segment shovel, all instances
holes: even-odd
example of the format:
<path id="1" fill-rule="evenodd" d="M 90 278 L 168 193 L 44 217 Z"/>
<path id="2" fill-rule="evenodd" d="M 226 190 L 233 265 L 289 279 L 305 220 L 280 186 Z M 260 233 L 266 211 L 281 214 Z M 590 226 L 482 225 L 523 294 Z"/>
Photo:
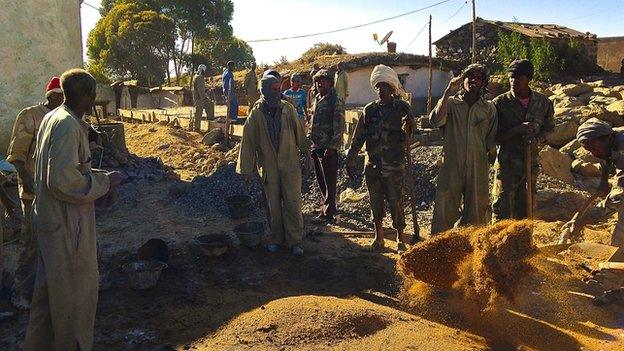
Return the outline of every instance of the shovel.
<path id="1" fill-rule="evenodd" d="M 579 218 L 583 218 L 587 213 L 593 206 L 599 197 L 598 195 L 592 195 L 584 204 L 582 208 L 574 215 L 570 222 L 575 221 Z M 558 243 L 561 244 L 565 244 L 569 240 L 575 240 L 579 238 L 571 238 L 572 231 L 570 226 L 566 226 L 560 236 Z"/>

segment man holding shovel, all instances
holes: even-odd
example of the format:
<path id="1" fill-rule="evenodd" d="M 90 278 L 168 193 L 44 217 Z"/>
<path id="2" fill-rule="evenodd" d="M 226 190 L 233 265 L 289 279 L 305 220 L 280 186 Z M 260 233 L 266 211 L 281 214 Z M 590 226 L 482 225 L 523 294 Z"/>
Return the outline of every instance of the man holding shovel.
<path id="1" fill-rule="evenodd" d="M 414 120 L 410 114 L 410 107 L 408 103 L 400 99 L 399 94 L 402 89 L 396 72 L 390 67 L 383 65 L 377 65 L 371 75 L 370 82 L 373 88 L 377 93 L 380 99 L 370 103 L 365 107 L 363 116 L 358 120 L 353 139 L 346 161 L 346 171 L 351 178 L 355 178 L 355 163 L 360 150 L 366 142 L 367 160 L 364 172 L 370 199 L 371 211 L 375 229 L 375 238 L 371 246 L 371 250 L 379 251 L 384 248 L 383 228 L 382 223 L 385 216 L 384 202 L 387 201 L 394 227 L 397 232 L 397 251 L 401 252 L 406 250 L 403 238 L 403 232 L 406 225 L 405 220 L 403 202 L 403 176 L 405 168 L 406 151 L 405 146 L 406 133 L 410 133 L 414 125 Z"/>
<path id="2" fill-rule="evenodd" d="M 624 129 L 620 128 L 613 129 L 607 122 L 594 118 L 590 118 L 580 126 L 577 132 L 577 139 L 583 147 L 596 157 L 605 161 L 603 165 L 601 182 L 596 196 L 606 198 L 595 207 L 596 211 L 582 211 L 574 215 L 573 219 L 565 224 L 562 229 L 565 233 L 560 240 L 562 242 L 579 237 L 582 229 L 585 225 L 600 220 L 602 216 L 606 216 L 614 212 L 618 212 L 618 219 L 612 234 L 610 245 L 619 248 L 619 252 L 623 251 L 624 241 Z M 604 292 L 593 301 L 597 305 L 605 305 L 624 298 L 624 291 L 622 287 Z M 615 174 L 615 183 L 611 189 L 608 179 L 612 170 Z"/>
<path id="3" fill-rule="evenodd" d="M 496 97 L 493 101 L 496 107 L 498 119 L 498 128 L 496 140 L 500 146 L 495 167 L 497 184 L 493 196 L 493 222 L 509 218 L 522 219 L 530 216 L 533 203 L 526 199 L 534 197 L 536 190 L 536 180 L 539 169 L 537 144 L 545 141 L 547 135 L 554 130 L 554 110 L 552 102 L 544 95 L 533 90 L 529 87 L 529 83 L 533 77 L 534 67 L 530 60 L 513 60 L 508 69 L 508 76 L 511 90 Z"/>

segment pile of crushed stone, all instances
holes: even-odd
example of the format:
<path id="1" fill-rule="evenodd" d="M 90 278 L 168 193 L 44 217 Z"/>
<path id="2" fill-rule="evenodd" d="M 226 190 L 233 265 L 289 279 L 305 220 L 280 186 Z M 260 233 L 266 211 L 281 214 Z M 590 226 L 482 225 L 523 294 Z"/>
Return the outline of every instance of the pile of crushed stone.
<path id="1" fill-rule="evenodd" d="M 531 268 L 528 260 L 535 251 L 532 241 L 532 222 L 507 220 L 491 226 L 453 229 L 415 246 L 403 255 L 397 264 L 398 270 L 405 282 L 407 290 L 411 289 L 415 281 L 423 282 L 438 290 L 450 291 L 474 302 L 482 308 L 488 308 L 499 296 L 513 300 L 516 287 Z"/>

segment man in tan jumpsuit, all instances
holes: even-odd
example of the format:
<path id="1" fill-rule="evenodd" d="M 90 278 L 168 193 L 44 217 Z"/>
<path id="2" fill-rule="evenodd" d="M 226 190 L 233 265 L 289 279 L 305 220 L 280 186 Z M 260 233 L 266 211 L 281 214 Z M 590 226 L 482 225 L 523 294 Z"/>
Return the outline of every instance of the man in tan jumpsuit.
<path id="1" fill-rule="evenodd" d="M 489 164 L 495 160 L 495 140 L 497 129 L 496 109 L 492 103 L 485 100 L 484 94 L 488 81 L 488 75 L 484 66 L 477 64 L 471 64 L 459 76 L 452 79 L 434 110 L 430 113 L 430 121 L 433 126 L 443 129 L 444 137 L 443 153 L 444 161 L 438 176 L 431 233 L 436 234 L 452 228 L 459 219 L 459 225 L 475 225 L 488 223 L 487 216 L 489 205 L 489 189 L 488 176 Z"/>
<path id="2" fill-rule="evenodd" d="M 34 182 L 35 186 L 35 197 L 33 205 L 33 228 L 40 252 L 27 332 L 24 348 L 28 351 L 35 350 L 55 351 L 92 350 L 93 332 L 98 294 L 99 277 L 97 264 L 94 201 L 104 196 L 111 196 L 122 180 L 118 172 L 92 172 L 88 135 L 88 124 L 81 119 L 87 111 L 91 111 L 96 95 L 96 81 L 89 73 L 80 69 L 73 69 L 64 73 L 60 79 L 65 99 L 64 104 L 47 116 L 42 123 L 38 134 L 35 155 L 36 162 Z"/>
<path id="3" fill-rule="evenodd" d="M 348 75 L 344 68 L 344 62 L 338 62 L 338 69 L 335 75 L 335 87 L 337 95 L 346 103 L 347 99 L 349 95 L 348 82 Z"/>
<path id="4" fill-rule="evenodd" d="M 20 255 L 15 277 L 14 293 L 11 300 L 14 306 L 19 309 L 28 309 L 32 295 L 32 291 L 36 272 L 36 239 L 32 236 L 31 223 L 31 212 L 34 195 L 34 186 L 33 181 L 35 165 L 34 155 L 36 144 L 36 137 L 41 123 L 45 115 L 62 104 L 63 96 L 60 85 L 59 77 L 53 77 L 49 82 L 46 88 L 46 102 L 22 110 L 16 118 L 13 128 L 10 144 L 8 150 L 7 160 L 13 164 L 18 174 L 19 193 L 22 211 L 21 230 L 21 239 L 24 244 L 24 250 Z"/>
<path id="5" fill-rule="evenodd" d="M 256 65 L 254 61 L 249 71 L 246 75 L 244 81 L 244 88 L 248 102 L 248 106 L 252 107 L 259 97 L 258 90 L 258 80 L 256 74 Z"/>
<path id="6" fill-rule="evenodd" d="M 205 65 L 201 64 L 197 67 L 197 72 L 193 79 L 193 99 L 195 104 L 195 108 L 193 120 L 189 121 L 189 131 L 200 131 L 203 112 L 206 111 L 207 119 L 214 119 L 214 106 L 212 101 L 208 97 L 206 93 L 205 77 L 207 69 Z"/>
<path id="7" fill-rule="evenodd" d="M 271 74 L 261 79 L 261 97 L 251 110 L 244 126 L 237 166 L 237 172 L 250 181 L 257 166 L 259 172 L 262 186 L 266 195 L 269 209 L 271 236 L 267 249 L 271 252 L 277 251 L 280 246 L 286 246 L 296 255 L 304 254 L 301 245 L 304 229 L 302 211 L 300 154 L 308 149 L 302 124 L 298 121 L 297 112 L 291 104 L 281 99 L 279 80 Z"/>

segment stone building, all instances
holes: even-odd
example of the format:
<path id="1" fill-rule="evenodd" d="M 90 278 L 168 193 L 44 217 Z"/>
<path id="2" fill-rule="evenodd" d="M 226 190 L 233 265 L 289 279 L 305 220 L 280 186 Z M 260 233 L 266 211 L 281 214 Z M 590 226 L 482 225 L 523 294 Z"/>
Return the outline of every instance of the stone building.
<path id="1" fill-rule="evenodd" d="M 588 32 L 584 33 L 570 28 L 554 24 L 536 24 L 488 20 L 477 17 L 477 31 L 476 35 L 477 43 L 477 61 L 496 66 L 495 56 L 499 38 L 499 32 L 509 33 L 514 32 L 521 34 L 527 41 L 533 38 L 544 38 L 551 42 L 555 47 L 567 44 L 571 40 L 583 43 L 592 62 L 596 62 L 597 39 L 596 35 Z M 472 49 L 472 21 L 456 29 L 432 43 L 436 46 L 436 56 L 448 60 L 457 61 L 464 65 L 471 63 Z"/>
<path id="2" fill-rule="evenodd" d="M 607 71 L 615 73 L 620 73 L 622 69 L 622 65 L 624 64 L 624 37 L 604 37 L 598 39 L 597 50 L 597 62 L 600 67 Z"/>
<path id="3" fill-rule="evenodd" d="M 44 101 L 46 84 L 52 76 L 61 74 L 68 69 L 82 66 L 81 32 L 80 21 L 80 6 L 78 0 L 30 0 L 26 1 L 3 1 L 0 13 L 0 99 L 0 157 L 6 154 L 13 123 L 18 112 L 25 107 Z"/>

